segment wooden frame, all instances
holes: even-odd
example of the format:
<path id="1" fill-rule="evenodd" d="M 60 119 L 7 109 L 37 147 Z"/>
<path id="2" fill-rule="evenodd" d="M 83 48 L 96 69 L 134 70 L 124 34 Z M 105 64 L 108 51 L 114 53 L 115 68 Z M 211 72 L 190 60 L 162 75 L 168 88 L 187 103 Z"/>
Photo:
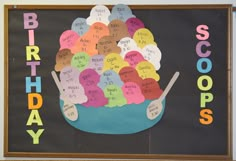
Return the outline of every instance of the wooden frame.
<path id="1" fill-rule="evenodd" d="M 232 43 L 231 45 L 232 37 L 232 13 L 233 9 L 231 5 L 167 5 L 143 5 L 145 6 L 137 5 L 133 5 L 129 6 L 132 10 L 132 11 L 138 15 L 137 17 L 146 22 L 147 26 L 150 30 L 155 28 L 156 23 L 151 21 L 153 19 L 148 19 L 151 15 L 151 18 L 157 18 L 151 14 L 153 12 L 158 13 L 162 11 L 157 17 L 163 16 L 163 20 L 161 21 L 165 26 L 164 22 L 170 25 L 179 25 L 178 21 L 180 21 L 188 27 L 184 28 L 187 29 L 191 28 L 191 21 L 195 26 L 198 22 L 200 25 L 201 18 L 196 18 L 199 17 L 193 14 L 201 14 L 202 17 L 201 11 L 204 11 L 204 14 L 209 13 L 209 17 L 213 16 L 211 12 L 218 14 L 216 20 L 221 20 L 222 18 L 224 24 L 216 24 L 216 31 L 220 31 L 218 30 L 217 25 L 221 27 L 225 26 L 224 31 L 221 35 L 213 35 L 220 33 L 215 33 L 215 29 L 211 34 L 211 29 L 209 26 L 210 38 L 211 36 L 215 37 L 209 40 L 213 47 L 210 49 L 217 54 L 223 54 L 218 57 L 211 58 L 215 62 L 220 61 L 221 58 L 224 62 L 216 64 L 216 68 L 210 73 L 216 83 L 212 86 L 215 87 L 213 92 L 214 98 L 213 104 L 209 104 L 214 106 L 214 103 L 222 105 L 227 105 L 222 107 L 223 109 L 218 111 L 218 109 L 213 109 L 214 115 L 214 122 L 204 126 L 197 121 L 201 118 L 199 115 L 200 110 L 200 106 L 195 108 L 191 106 L 192 112 L 185 114 L 193 116 L 193 120 L 190 120 L 191 117 L 186 117 L 186 121 L 185 118 L 179 118 L 181 124 L 170 124 L 169 120 L 170 121 L 178 121 L 177 117 L 168 118 L 168 116 L 164 115 L 167 118 L 162 125 L 162 130 L 166 130 L 166 134 L 164 131 L 163 135 L 167 135 L 167 131 L 172 131 L 172 133 L 174 128 L 177 132 L 176 136 L 169 134 L 168 133 L 169 137 L 176 137 L 177 140 L 179 135 L 179 140 L 183 139 L 180 135 L 185 135 L 179 131 L 177 126 L 184 131 L 190 131 L 185 138 L 189 136 L 189 143 L 186 142 L 182 143 L 185 145 L 177 145 L 173 144 L 172 146 L 176 147 L 168 151 L 168 146 L 164 146 L 162 147 L 164 150 L 159 149 L 159 152 L 153 150 L 156 146 L 156 142 L 157 142 L 153 136 L 158 130 L 154 128 L 148 129 L 137 133 L 131 134 L 112 135 L 106 134 L 92 134 L 85 132 L 79 132 L 78 136 L 84 139 L 93 140 L 94 142 L 94 145 L 90 147 L 87 143 L 93 143 L 92 141 L 87 142 L 85 141 L 81 143 L 81 140 L 77 138 L 77 129 L 75 130 L 65 123 L 61 124 L 61 120 L 59 119 L 63 116 L 58 116 L 60 114 L 60 110 L 56 111 L 55 112 L 57 116 L 52 114 L 53 110 L 49 109 L 52 104 L 48 102 L 55 97 L 49 91 L 57 90 L 55 84 L 48 73 L 46 68 L 48 62 L 49 69 L 51 66 L 51 57 L 53 56 L 43 55 L 45 63 L 41 62 L 42 66 L 45 66 L 45 68 L 41 69 L 39 73 L 44 77 L 46 83 L 43 85 L 42 90 L 46 90 L 42 94 L 45 98 L 45 102 L 46 106 L 41 109 L 41 113 L 43 113 L 42 118 L 46 119 L 42 126 L 36 127 L 32 125 L 32 129 L 36 130 L 38 128 L 43 128 L 49 133 L 43 134 L 44 138 L 49 137 L 45 141 L 40 139 L 40 145 L 44 144 L 45 147 L 41 147 L 36 145 L 28 145 L 29 140 L 28 139 L 23 132 L 27 134 L 26 130 L 29 130 L 29 126 L 26 125 L 29 115 L 29 110 L 25 106 L 27 103 L 27 92 L 21 90 L 26 89 L 25 84 L 22 84 L 22 78 L 27 77 L 28 71 L 24 70 L 26 61 L 22 62 L 20 61 L 25 60 L 25 52 L 22 53 L 21 49 L 25 50 L 23 43 L 27 43 L 28 39 L 28 34 L 26 30 L 23 25 L 23 18 L 22 14 L 28 12 L 36 12 L 40 14 L 38 18 L 42 21 L 38 23 L 48 23 L 54 20 L 43 20 L 47 19 L 47 15 L 54 14 L 53 12 L 63 13 L 59 11 L 64 11 L 66 15 L 70 12 L 74 12 L 78 11 L 79 15 L 86 15 L 90 11 L 93 6 L 75 6 L 45 5 L 5 5 L 4 8 L 4 55 L 4 75 L 5 79 L 4 84 L 4 104 L 5 108 L 4 115 L 4 157 L 42 157 L 81 158 L 117 158 L 131 159 L 135 158 L 142 159 L 199 159 L 203 160 L 207 159 L 222 160 L 232 160 L 232 96 Z M 202 139 L 200 137 L 204 137 L 203 133 L 205 133 L 207 138 L 211 138 L 207 135 L 211 135 L 215 132 L 208 132 L 207 128 L 216 132 L 223 133 L 218 135 L 212 140 L 219 140 L 220 137 L 223 140 L 221 144 L 216 144 L 212 143 L 209 147 L 211 147 L 215 150 L 210 150 L 205 152 L 201 151 L 199 147 L 190 143 L 191 142 L 195 143 L 193 139 L 195 137 L 195 139 Z M 192 72 L 196 82 L 201 73 L 195 71 L 184 71 L 185 75 L 183 76 L 181 72 L 186 68 L 182 69 L 184 67 L 170 59 L 163 59 L 164 63 L 163 67 L 165 70 L 165 65 L 169 63 L 173 63 L 173 68 L 178 68 L 179 66 L 180 75 L 179 79 L 185 77 L 191 84 L 192 82 L 191 74 Z M 178 93 L 181 88 L 173 88 L 173 95 L 170 94 L 170 100 L 172 99 L 173 103 L 168 105 L 169 108 L 171 105 L 176 104 L 176 106 L 180 108 L 180 103 L 182 98 L 193 99 L 192 103 L 195 102 L 195 97 L 188 93 L 186 95 L 183 93 L 180 94 Z M 56 42 L 51 46 L 46 44 L 42 42 L 47 34 L 42 36 L 40 36 L 35 29 L 35 43 L 41 44 L 40 48 L 42 52 L 46 52 L 48 48 L 51 51 L 55 50 L 55 54 L 51 54 L 55 57 L 57 52 L 54 48 L 58 48 L 58 42 Z M 69 132 L 74 134 L 74 137 L 70 143 L 74 142 L 78 142 L 79 145 L 74 145 L 70 147 L 66 143 L 66 139 L 62 137 L 64 133 L 63 130 L 58 129 L 57 121 L 58 123 Z M 198 42 L 197 39 L 190 36 L 192 39 L 188 41 L 192 41 L 189 45 L 193 52 L 192 54 L 194 58 L 188 61 L 187 65 L 189 65 L 192 63 L 197 63 L 197 59 L 195 51 L 195 46 Z M 104 150 L 98 150 L 99 148 L 95 146 L 95 142 L 99 146 L 103 145 L 103 144 L 96 140 L 94 140 L 96 137 L 100 139 L 105 142 L 111 142 L 117 146 L 121 146 L 119 148 L 111 147 L 111 149 L 114 148 L 114 151 L 110 150 L 110 147 L 105 146 L 113 146 L 104 142 Z M 166 46 L 164 43 L 171 39 L 166 39 L 162 37 L 161 33 L 156 33 L 156 29 L 153 34 L 155 39 L 159 36 L 163 39 L 160 40 L 160 49 L 164 51 L 168 51 L 164 49 Z M 126 142 L 129 139 L 134 138 L 136 139 L 127 143 L 134 144 L 133 149 L 129 151 L 123 147 L 127 145 L 121 145 L 113 140 L 118 139 L 122 143 Z M 58 26 L 54 26 L 55 30 L 51 30 L 45 31 L 45 26 L 37 30 L 41 34 L 46 32 L 49 34 L 53 31 L 53 33 L 56 32 Z M 169 66 L 170 72 L 161 72 L 163 78 L 170 79 L 171 72 L 174 70 Z M 221 45 L 224 47 L 218 49 L 216 46 L 220 46 L 219 44 L 224 43 L 221 41 L 215 41 L 214 38 L 219 38 L 221 36 L 225 40 L 225 44 Z M 203 91 L 200 91 L 196 84 L 194 91 L 197 98 L 200 102 L 199 94 Z M 216 69 L 221 69 L 228 76 L 223 75 L 221 76 L 216 74 Z M 178 83 L 184 80 L 178 80 L 176 86 L 186 85 L 186 88 L 192 87 L 186 83 Z M 170 21 L 173 23 L 167 23 L 164 18 L 173 16 L 173 15 L 177 16 Z M 59 16 L 55 14 L 54 17 L 56 21 L 61 18 L 64 22 L 63 15 Z M 22 113 L 14 108 L 16 106 L 19 108 L 25 108 Z M 194 132 L 198 133 L 198 131 L 194 131 L 198 128 L 200 136 L 198 137 L 193 134 Z M 219 85 L 218 78 L 226 84 L 223 85 Z M 160 83 L 162 88 L 168 84 L 165 82 Z M 147 148 L 139 149 L 137 145 L 142 145 Z M 22 19 L 20 20 L 15 16 L 21 14 Z M 190 38 L 183 34 L 181 38 L 185 39 Z M 66 29 L 62 27 L 63 29 L 58 30 L 57 33 L 62 32 Z M 178 115 L 178 111 L 172 108 L 175 112 L 171 113 Z M 49 118 L 46 113 L 51 117 L 55 117 L 56 121 Z M 203 23 L 208 22 L 207 19 L 202 18 Z M 191 30 L 193 35 L 197 34 L 195 30 Z M 15 50 L 20 51 L 18 58 Z M 65 148 L 60 149 L 59 147 L 68 146 L 69 149 Z M 194 17 L 189 16 L 185 17 L 186 12 Z M 58 133 L 54 140 L 52 133 L 53 134 Z M 170 138 L 170 142 L 172 141 L 176 143 L 180 143 Z M 214 148 L 220 145 L 223 147 L 218 149 Z M 159 25 L 160 30 L 166 27 Z M 16 47 L 11 45 L 17 45 L 16 40 L 20 45 Z M 187 60 L 183 60 L 183 62 L 178 63 L 185 64 Z M 18 137 L 18 141 L 16 143 L 14 137 Z M 191 101 L 185 104 L 185 106 L 190 105 Z M 50 35 L 59 38 L 60 35 Z M 141 140 L 139 144 L 136 145 L 135 142 L 139 142 L 139 138 Z M 203 143 L 199 144 L 199 146 L 205 145 L 203 139 Z M 22 37 L 22 43 L 18 40 L 21 40 L 18 36 Z M 109 10 L 114 6 L 108 6 Z M 212 19 L 209 23 L 215 23 Z M 149 14 L 149 16 L 146 16 L 142 13 Z M 151 138 L 154 143 L 150 142 L 150 138 Z M 51 139 L 53 142 L 46 142 Z M 182 148 L 180 147 L 183 146 L 183 150 L 177 150 Z M 186 146 L 187 147 L 193 150 L 187 150 Z M 177 18 L 177 22 L 174 22 L 175 18 Z M 171 42 L 169 46 L 175 48 L 175 46 L 171 46 Z M 223 101 L 218 99 L 223 97 Z M 44 11 L 49 13 L 40 13 Z M 166 34 L 167 37 L 172 36 L 167 34 Z M 19 72 L 16 70 L 18 69 L 22 70 Z M 179 94 L 180 97 L 174 96 Z M 218 53 L 223 51 L 226 53 Z M 219 92 L 223 92 L 222 96 Z M 165 57 L 164 52 L 162 57 Z M 18 64 L 14 62 L 15 61 L 19 62 Z M 25 139 L 26 144 L 23 144 Z M 13 28 L 15 24 L 17 27 Z M 169 13 L 167 15 L 165 11 Z M 220 10 L 222 12 L 216 12 Z M 40 37 L 36 41 L 37 37 Z M 163 45 L 161 41 L 164 41 Z M 57 47 L 51 47 L 55 45 Z M 13 84 L 15 80 L 16 84 Z M 218 85 L 220 91 L 218 91 Z M 191 96 L 188 98 L 188 94 Z M 226 125 L 226 128 L 222 128 Z M 55 131 L 49 131 L 53 129 Z M 202 129 L 205 132 L 201 132 Z M 23 142 L 19 140 L 23 139 Z M 51 145 L 53 144 L 59 144 L 57 145 Z M 180 18 L 182 15 L 183 19 Z M 214 21 L 216 22 L 221 23 L 218 21 Z M 208 26 L 215 25 L 211 24 Z M 28 43 L 24 46 L 29 45 Z M 52 25 L 50 23 L 48 26 Z M 59 93 L 57 93 L 57 98 Z M 51 108 L 56 108 L 56 106 Z M 178 98 L 180 101 L 177 101 Z M 171 16 L 172 10 L 173 12 Z M 223 113 L 221 116 L 221 112 Z M 46 17 L 41 16 L 43 15 Z M 48 84 L 49 86 L 45 85 Z M 182 125 L 185 124 L 186 126 Z M 192 134 L 193 136 L 189 135 Z M 179 36 L 178 35 L 173 36 Z M 20 129 L 14 129 L 19 128 Z M 196 146 L 196 148 L 193 147 Z"/>

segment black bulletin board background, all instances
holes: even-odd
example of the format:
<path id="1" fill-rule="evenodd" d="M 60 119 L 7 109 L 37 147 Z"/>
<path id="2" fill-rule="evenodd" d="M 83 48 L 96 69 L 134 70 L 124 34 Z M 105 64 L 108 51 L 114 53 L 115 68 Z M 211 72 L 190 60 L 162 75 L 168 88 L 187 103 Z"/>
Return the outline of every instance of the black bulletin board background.
<path id="1" fill-rule="evenodd" d="M 29 154 L 40 157 L 51 156 L 67 156 L 65 157 L 82 156 L 90 153 L 101 154 L 102 158 L 108 154 L 122 154 L 126 157 L 133 153 L 132 157 L 139 157 L 135 154 L 142 154 L 146 157 L 153 154 L 157 157 L 173 155 L 182 156 L 189 155 L 194 157 L 201 156 L 231 157 L 230 140 L 230 106 L 229 71 L 230 63 L 228 59 L 230 56 L 230 28 L 229 11 L 231 7 L 227 5 L 223 6 L 184 6 L 144 7 L 141 9 L 132 9 L 134 15 L 145 23 L 145 27 L 152 32 L 159 47 L 162 52 L 161 69 L 158 71 L 161 77 L 160 85 L 163 89 L 176 71 L 180 71 L 180 76 L 168 95 L 166 102 L 166 107 L 164 115 L 160 122 L 150 129 L 135 134 L 121 135 L 91 134 L 75 129 L 65 122 L 59 108 L 59 92 L 51 76 L 51 72 L 54 68 L 56 54 L 59 48 L 59 37 L 63 31 L 70 29 L 73 20 L 79 17 L 88 18 L 90 9 L 73 9 L 66 9 L 66 7 L 59 9 L 34 9 L 38 7 L 24 9 L 9 7 L 8 14 L 8 22 L 7 26 L 8 32 L 8 42 L 5 42 L 8 49 L 7 58 L 8 78 L 5 78 L 8 83 L 5 110 L 7 110 L 5 118 L 5 124 L 7 128 L 5 132 L 5 156 L 28 156 Z M 27 109 L 27 95 L 25 92 L 25 77 L 30 75 L 30 67 L 26 66 L 26 54 L 25 47 L 29 44 L 28 39 L 28 31 L 24 29 L 23 22 L 23 13 L 33 12 L 38 15 L 39 26 L 35 31 L 35 45 L 39 46 L 40 50 L 41 64 L 37 69 L 37 75 L 42 77 L 42 94 L 44 103 L 42 107 L 39 111 L 43 124 L 42 128 L 45 130 L 40 138 L 40 144 L 36 145 L 32 145 L 32 139 L 26 131 L 32 128 L 36 130 L 40 127 L 35 126 L 27 127 L 26 123 L 31 111 Z M 214 96 L 214 100 L 210 104 L 213 113 L 214 120 L 211 125 L 206 126 L 199 123 L 200 101 L 200 91 L 197 86 L 197 80 L 202 74 L 197 71 L 196 64 L 199 58 L 195 50 L 196 44 L 200 41 L 196 39 L 196 27 L 201 24 L 208 24 L 210 36 L 208 40 L 211 44 L 209 50 L 213 51 L 210 57 L 213 67 L 209 74 L 212 78 L 214 83 L 211 91 Z M 65 155 L 70 153 L 77 155 Z M 39 153 L 47 154 L 41 156 Z"/>

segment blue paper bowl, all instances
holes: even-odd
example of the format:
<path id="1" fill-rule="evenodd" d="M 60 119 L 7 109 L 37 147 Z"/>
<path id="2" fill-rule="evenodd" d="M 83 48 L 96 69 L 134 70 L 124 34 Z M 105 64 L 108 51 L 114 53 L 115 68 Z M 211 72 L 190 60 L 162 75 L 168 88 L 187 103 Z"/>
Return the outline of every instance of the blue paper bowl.
<path id="1" fill-rule="evenodd" d="M 128 104 L 121 107 L 112 107 L 114 108 L 104 107 L 94 108 L 92 107 L 88 108 L 83 106 L 79 104 L 76 104 L 77 109 L 79 114 L 77 121 L 71 121 L 67 119 L 63 113 L 63 102 L 64 101 L 60 100 L 60 108 L 63 115 L 66 121 L 72 126 L 77 129 L 87 132 L 99 134 L 130 134 L 139 132 L 147 129 L 153 126 L 160 121 L 163 115 L 165 108 L 165 98 L 162 103 L 163 104 L 163 108 L 161 112 L 158 117 L 153 120 L 148 119 L 146 114 L 146 110 L 148 106 L 152 101 L 148 100 L 140 104 Z"/>

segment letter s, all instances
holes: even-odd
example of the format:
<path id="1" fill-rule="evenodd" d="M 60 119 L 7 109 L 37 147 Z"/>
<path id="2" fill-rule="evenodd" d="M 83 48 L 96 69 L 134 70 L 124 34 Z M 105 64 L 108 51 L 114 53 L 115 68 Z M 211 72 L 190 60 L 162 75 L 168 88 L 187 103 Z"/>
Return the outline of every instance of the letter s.
<path id="1" fill-rule="evenodd" d="M 200 112 L 200 116 L 203 117 L 199 119 L 200 123 L 204 125 L 208 125 L 212 123 L 213 121 L 213 119 L 212 114 L 213 114 L 212 110 L 208 109 L 202 109 Z"/>
<path id="2" fill-rule="evenodd" d="M 196 31 L 200 34 L 196 34 L 196 38 L 199 40 L 207 40 L 209 37 L 209 32 L 207 30 L 209 29 L 207 25 L 198 25 L 196 29 Z"/>

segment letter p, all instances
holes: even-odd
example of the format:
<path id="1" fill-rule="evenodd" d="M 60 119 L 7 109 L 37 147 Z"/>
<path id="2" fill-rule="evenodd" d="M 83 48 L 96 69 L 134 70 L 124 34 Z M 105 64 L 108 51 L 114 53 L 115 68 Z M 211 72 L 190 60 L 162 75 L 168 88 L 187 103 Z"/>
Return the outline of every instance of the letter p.
<path id="1" fill-rule="evenodd" d="M 206 107 L 206 103 L 209 102 L 211 102 L 213 100 L 213 96 L 212 93 L 201 93 L 201 103 L 200 101 L 201 106 L 199 107 L 205 108 Z"/>

